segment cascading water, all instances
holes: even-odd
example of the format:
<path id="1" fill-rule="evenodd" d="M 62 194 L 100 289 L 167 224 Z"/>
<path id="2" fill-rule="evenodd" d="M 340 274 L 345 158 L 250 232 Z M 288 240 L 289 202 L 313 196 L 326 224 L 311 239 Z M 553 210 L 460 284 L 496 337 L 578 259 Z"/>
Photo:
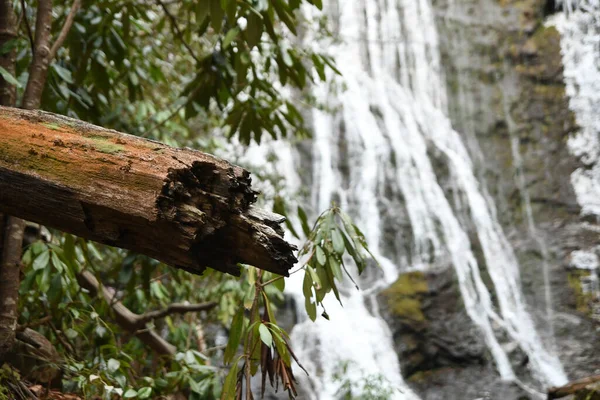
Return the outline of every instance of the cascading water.
<path id="1" fill-rule="evenodd" d="M 577 169 L 572 175 L 571 180 L 584 215 L 600 215 L 600 115 L 598 111 L 600 107 L 600 0 L 562 0 L 564 11 L 556 15 L 551 22 L 561 32 L 561 48 L 563 59 L 566 92 L 570 100 L 569 104 L 575 115 L 580 132 L 576 135 L 570 138 L 568 144 L 573 154 L 581 160 L 585 167 Z"/>
<path id="2" fill-rule="evenodd" d="M 349 362 L 346 379 L 357 382 L 366 375 L 383 376 L 396 391 L 394 398 L 413 399 L 418 398 L 403 381 L 389 328 L 379 316 L 375 295 L 397 279 L 399 273 L 414 269 L 429 269 L 448 262 L 455 270 L 466 312 L 482 333 L 502 379 L 518 381 L 510 361 L 510 348 L 518 347 L 527 355 L 532 375 L 542 387 L 564 384 L 567 380 L 559 360 L 542 345 L 520 289 L 519 265 L 496 217 L 493 206 L 480 190 L 469 155 L 460 136 L 452 127 L 447 115 L 445 83 L 441 71 L 438 41 L 430 0 L 346 0 L 341 3 L 333 0 L 325 5 L 325 13 L 332 19 L 341 43 L 330 48 L 344 77 L 345 91 L 333 95 L 325 84 L 313 89 L 317 99 L 336 112 L 313 111 L 312 175 L 312 201 L 314 209 L 323 210 L 334 200 L 352 214 L 382 266 L 379 276 L 360 280 L 361 291 L 342 290 L 343 309 L 333 300 L 325 303 L 331 320 L 304 321 L 293 327 L 292 338 L 297 354 L 311 375 L 311 398 L 333 399 L 340 384 L 333 378 L 340 363 Z M 387 244 L 383 238 L 383 224 L 400 220 L 404 214 L 410 224 L 410 243 L 397 244 L 409 254 L 386 254 Z M 444 160 L 454 191 L 452 202 L 447 198 L 436 174 L 431 152 Z M 465 219 L 469 221 L 481 246 L 485 265 L 479 265 L 471 247 Z M 293 174 L 292 148 L 279 148 L 280 161 L 287 174 Z M 301 282 L 293 279 L 287 287 L 302 297 Z M 486 286 L 480 272 L 485 269 L 493 287 Z"/>
<path id="3" fill-rule="evenodd" d="M 504 346 L 513 341 L 528 355 L 533 375 L 544 385 L 565 383 L 566 378 L 559 361 L 542 346 L 519 288 L 519 267 L 512 249 L 479 189 L 468 154 L 458 133 L 453 130 L 446 115 L 445 88 L 440 66 L 437 36 L 429 0 L 386 2 L 370 1 L 345 1 L 343 5 L 329 4 L 330 15 L 336 22 L 342 44 L 334 49 L 337 64 L 342 71 L 346 90 L 340 95 L 330 96 L 326 87 L 315 88 L 319 100 L 341 111 L 332 114 L 319 111 L 313 113 L 314 142 L 313 147 L 313 202 L 318 210 L 326 208 L 333 199 L 351 211 L 383 266 L 383 276 L 374 282 L 362 282 L 362 292 L 348 291 L 343 297 L 344 309 L 330 303 L 326 306 L 332 321 L 304 322 L 293 328 L 293 338 L 304 360 L 313 360 L 308 369 L 312 372 L 315 391 L 320 398 L 332 398 L 337 388 L 332 378 L 336 363 L 350 360 L 350 380 L 366 373 L 382 375 L 401 390 L 399 398 L 414 398 L 413 394 L 404 386 L 388 328 L 378 317 L 373 296 L 396 279 L 400 270 L 419 266 L 423 268 L 435 260 L 447 257 L 454 266 L 467 312 L 484 335 L 501 377 L 507 380 L 517 379 Z M 391 210 L 384 210 L 386 193 L 390 191 L 403 199 L 403 206 L 410 221 L 413 240 L 410 264 L 397 266 L 377 250 L 382 248 L 382 220 Z M 497 304 L 482 279 L 468 236 L 438 182 L 427 148 L 433 148 L 445 157 L 454 186 L 459 190 L 482 247 L 487 271 L 492 281 Z"/>
<path id="4" fill-rule="evenodd" d="M 564 79 L 570 108 L 574 113 L 579 129 L 578 133 L 568 139 L 570 152 L 579 159 L 584 166 L 577 169 L 571 174 L 571 181 L 584 216 L 600 220 L 600 112 L 600 39 L 600 0 L 563 0 L 558 3 L 563 6 L 564 11 L 555 15 L 548 23 L 557 28 L 561 35 L 561 50 L 564 69 Z M 571 267 L 590 272 L 581 278 L 582 291 L 594 299 L 600 298 L 599 276 L 600 266 L 597 255 L 600 251 L 600 245 L 594 248 L 572 251 L 571 256 Z"/>

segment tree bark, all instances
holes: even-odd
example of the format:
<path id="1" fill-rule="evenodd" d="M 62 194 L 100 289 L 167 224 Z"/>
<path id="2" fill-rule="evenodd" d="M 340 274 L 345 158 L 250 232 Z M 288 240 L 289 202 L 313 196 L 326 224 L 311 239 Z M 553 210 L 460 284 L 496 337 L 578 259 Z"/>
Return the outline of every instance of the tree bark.
<path id="1" fill-rule="evenodd" d="M 285 276 L 296 261 L 293 253 L 294 247 L 283 240 L 283 217 L 253 208 L 257 193 L 250 188 L 251 179 L 248 171 L 213 156 L 189 149 L 175 149 L 160 143 L 143 139 L 41 111 L 27 111 L 0 107 L 0 211 L 110 245 L 130 249 L 150 256 L 168 264 L 195 273 L 202 273 L 207 266 L 233 274 L 239 274 L 238 263 L 245 263 Z"/>
<path id="2" fill-rule="evenodd" d="M 29 77 L 24 94 L 22 107 L 30 110 L 40 108 L 42 96 L 46 81 L 50 60 L 50 37 L 52 21 L 52 0 L 38 0 L 34 45 L 34 51 L 32 57 L 32 61 L 29 67 Z"/>
<path id="3" fill-rule="evenodd" d="M 548 390 L 547 400 L 563 398 L 567 396 L 574 395 L 582 393 L 587 390 L 587 387 L 593 384 L 600 382 L 600 375 L 596 375 L 584 378 L 574 381 L 570 382 L 566 385 L 559 387 L 553 387 Z M 595 394 L 600 397 L 600 393 Z"/>
<path id="4" fill-rule="evenodd" d="M 9 43 L 17 38 L 15 16 L 12 5 L 12 1 L 8 0 L 0 0 L 0 47 Z M 13 106 L 16 101 L 16 86 L 8 83 L 0 75 L 0 105 L 7 106 Z M 15 76 L 16 64 L 16 46 L 6 53 L 0 54 L 0 67 L 4 68 L 11 75 Z"/>
<path id="5" fill-rule="evenodd" d="M 13 345 L 16 331 L 18 312 L 17 314 L 19 280 L 21 253 L 21 244 L 23 237 L 24 221 L 14 217 L 8 217 L 4 234 L 3 256 L 0 265 L 0 305 L 0 358 L 11 350 Z"/>
<path id="6" fill-rule="evenodd" d="M 13 349 L 16 332 L 19 281 L 19 262 L 21 258 L 21 243 L 16 243 L 22 233 L 18 230 L 23 222 L 15 218 L 0 213 L 0 365 L 8 353 Z M 0 0 L 0 48 L 7 45 L 17 37 L 16 19 L 11 0 Z M 16 102 L 16 86 L 0 77 L 0 106 L 13 106 Z M 4 68 L 9 74 L 15 76 L 16 66 L 16 47 L 0 55 L 0 67 Z"/>

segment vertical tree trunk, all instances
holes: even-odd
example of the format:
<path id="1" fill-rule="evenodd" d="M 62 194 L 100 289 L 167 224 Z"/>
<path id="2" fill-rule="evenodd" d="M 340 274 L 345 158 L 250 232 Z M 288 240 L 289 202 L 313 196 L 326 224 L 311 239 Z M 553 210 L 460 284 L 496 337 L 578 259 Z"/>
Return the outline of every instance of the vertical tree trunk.
<path id="1" fill-rule="evenodd" d="M 10 216 L 0 219 L 0 229 L 5 233 L 0 255 L 0 361 L 11 350 L 14 344 L 17 314 L 20 265 L 23 235 L 25 224 L 23 220 Z M 52 0 L 39 0 L 37 9 L 34 50 L 29 71 L 29 77 L 23 99 L 23 108 L 30 109 L 36 109 L 40 107 L 42 95 L 46 80 L 50 59 L 50 34 L 52 18 Z M 11 0 L 0 0 L 0 47 L 16 37 L 17 29 Z M 0 80 L 0 97 L 1 105 L 14 106 L 16 99 L 16 88 L 4 80 Z M 15 56 L 13 51 L 0 59 L 3 68 L 14 75 L 15 69 Z"/>
<path id="2" fill-rule="evenodd" d="M 0 359 L 8 352 L 12 349 L 14 342 L 18 315 L 17 313 L 20 265 L 23 235 L 25 223 L 22 219 L 8 216 L 4 233 L 4 241 L 2 257 L 2 262 L 0 265 Z"/>
<path id="3" fill-rule="evenodd" d="M 15 22 L 15 15 L 12 6 L 12 2 L 8 0 L 0 0 L 0 49 L 1 47 L 17 38 Z M 14 106 L 16 102 L 16 86 L 12 85 L 7 82 L 0 76 L 0 105 L 7 106 Z M 15 75 L 16 59 L 16 49 L 15 48 L 3 54 L 0 54 L 0 67 L 4 68 L 9 74 Z"/>
<path id="4" fill-rule="evenodd" d="M 17 311 L 19 276 L 19 264 L 21 248 L 20 242 L 14 247 L 14 240 L 22 240 L 22 230 L 18 219 L 0 214 L 0 362 L 9 350 L 13 347 L 15 336 L 15 330 L 17 319 Z M 0 0 L 0 48 L 17 38 L 16 26 L 16 20 L 11 0 Z M 9 106 L 14 106 L 16 102 L 16 87 L 0 77 L 0 105 Z M 16 64 L 16 49 L 13 49 L 4 54 L 0 54 L 0 67 L 4 68 L 7 72 L 15 76 Z"/>
<path id="5" fill-rule="evenodd" d="M 23 99 L 22 108 L 31 110 L 40 108 L 41 100 L 46 81 L 50 59 L 50 33 L 52 21 L 52 0 L 38 0 L 38 4 L 36 16 L 36 21 L 34 51 L 29 70 L 29 77 Z"/>

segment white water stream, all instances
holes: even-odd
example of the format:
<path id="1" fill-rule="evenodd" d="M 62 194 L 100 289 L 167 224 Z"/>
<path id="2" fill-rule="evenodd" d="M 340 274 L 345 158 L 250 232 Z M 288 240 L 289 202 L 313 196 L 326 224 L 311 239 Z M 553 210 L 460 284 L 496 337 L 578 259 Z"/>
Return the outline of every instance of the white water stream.
<path id="1" fill-rule="evenodd" d="M 331 47 L 342 75 L 346 89 L 334 95 L 325 84 L 313 89 L 318 100 L 339 111 L 329 113 L 317 110 L 312 112 L 313 133 L 312 152 L 312 206 L 320 212 L 334 200 L 350 213 L 367 237 L 367 241 L 382 265 L 381 278 L 359 281 L 362 290 L 343 290 L 343 309 L 333 299 L 326 304 L 331 320 L 304 321 L 293 327 L 292 338 L 297 354 L 311 374 L 312 398 L 334 399 L 340 383 L 332 378 L 340 363 L 350 361 L 346 379 L 355 382 L 368 375 L 382 375 L 396 390 L 394 399 L 418 399 L 404 382 L 389 328 L 379 316 L 375 295 L 396 280 L 401 271 L 431 268 L 434 261 L 447 260 L 455 270 L 466 311 L 485 339 L 500 377 L 505 380 L 518 380 L 510 361 L 510 348 L 519 347 L 528 357 L 532 375 L 541 387 L 564 384 L 567 378 L 557 357 L 544 348 L 525 303 L 520 287 L 519 267 L 513 250 L 495 216 L 495 210 L 480 190 L 469 155 L 459 134 L 452 127 L 447 115 L 445 82 L 441 68 L 437 34 L 430 0 L 331 0 L 325 4 L 325 12 L 331 19 L 342 42 Z M 411 233 L 410 254 L 399 258 L 404 261 L 397 265 L 382 253 L 385 244 L 382 229 L 385 219 L 406 215 Z M 281 171 L 288 177 L 304 167 L 290 146 L 277 145 Z M 450 202 L 441 186 L 428 150 L 436 152 L 444 161 L 455 193 Z M 485 265 L 478 265 L 463 219 L 454 212 L 457 203 L 465 210 L 482 249 Z M 303 304 L 300 281 L 292 279 L 288 286 L 298 297 L 297 304 Z M 489 275 L 492 287 L 486 286 L 481 275 L 482 271 Z"/>
<path id="2" fill-rule="evenodd" d="M 574 155 L 578 157 L 586 166 L 576 170 L 571 177 L 572 182 L 583 214 L 600 216 L 600 112 L 600 44 L 600 0 L 563 0 L 565 11 L 555 15 L 551 22 L 561 32 L 561 47 L 564 69 L 564 78 L 566 86 L 566 92 L 570 99 L 569 105 L 575 114 L 577 123 L 580 128 L 579 133 L 569 139 L 569 147 Z"/>

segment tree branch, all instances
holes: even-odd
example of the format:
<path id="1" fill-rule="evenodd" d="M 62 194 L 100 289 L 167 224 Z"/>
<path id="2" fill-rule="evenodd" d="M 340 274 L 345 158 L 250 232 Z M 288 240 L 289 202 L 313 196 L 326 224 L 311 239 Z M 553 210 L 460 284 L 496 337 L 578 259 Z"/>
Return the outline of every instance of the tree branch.
<path id="1" fill-rule="evenodd" d="M 48 58 L 50 63 L 55 57 L 58 51 L 63 44 L 73 24 L 76 15 L 81 5 L 81 0 L 74 0 L 69 13 L 66 18 L 65 22 L 57 38 L 51 48 Z"/>
<path id="2" fill-rule="evenodd" d="M 152 329 L 147 329 L 141 330 L 138 321 L 140 316 L 132 312 L 119 301 L 115 302 L 111 302 L 112 296 L 111 292 L 105 287 L 101 285 L 93 274 L 88 271 L 83 271 L 77 275 L 77 279 L 80 285 L 86 289 L 94 296 L 100 295 L 111 308 L 115 314 L 115 320 L 120 326 L 129 331 L 139 338 L 143 343 L 149 347 L 159 355 L 172 356 L 176 353 L 176 348 L 165 340 Z"/>
<path id="3" fill-rule="evenodd" d="M 38 0 L 35 35 L 35 46 L 32 59 L 29 70 L 29 77 L 23 99 L 23 108 L 31 110 L 40 108 L 42 94 L 45 86 L 49 64 L 49 60 L 50 46 L 49 48 L 52 17 L 52 0 Z"/>
<path id="4" fill-rule="evenodd" d="M 167 308 L 160 310 L 151 311 L 141 315 L 137 315 L 137 323 L 142 327 L 148 322 L 158 319 L 163 318 L 170 315 L 177 314 L 183 314 L 193 312 L 207 311 L 217 306 L 218 302 L 205 302 L 207 303 L 194 304 L 176 303 L 170 304 Z"/>
<path id="5" fill-rule="evenodd" d="M 35 52 L 35 47 L 33 35 L 27 14 L 27 10 L 25 0 L 21 0 L 20 3 L 21 3 L 22 13 L 22 20 L 25 24 L 25 27 L 28 35 L 32 56 Z"/>
<path id="6" fill-rule="evenodd" d="M 185 40 L 183 34 L 180 30 L 178 26 L 177 22 L 175 18 L 169 11 L 167 7 L 161 0 L 157 0 L 158 4 L 162 7 L 165 13 L 170 20 L 175 34 L 186 48 L 192 57 L 199 63 L 202 61 L 198 58 L 194 52 Z"/>

